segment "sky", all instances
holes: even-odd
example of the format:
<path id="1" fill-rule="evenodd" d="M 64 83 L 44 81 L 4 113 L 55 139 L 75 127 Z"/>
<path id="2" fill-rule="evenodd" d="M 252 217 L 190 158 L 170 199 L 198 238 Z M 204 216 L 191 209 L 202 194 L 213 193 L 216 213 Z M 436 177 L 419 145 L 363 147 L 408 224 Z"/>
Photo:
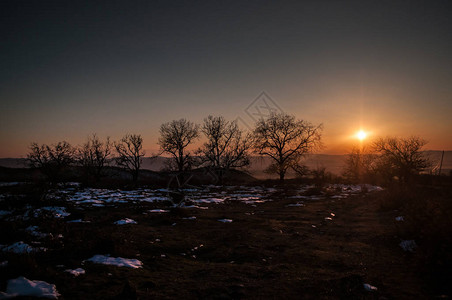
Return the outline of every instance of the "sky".
<path id="1" fill-rule="evenodd" d="M 357 141 L 354 135 L 359 129 L 367 130 L 369 138 L 380 136 L 420 136 L 428 141 L 426 149 L 452 151 L 452 1 L 120 1 L 0 1 L 0 157 L 25 157 L 30 143 L 50 144 L 65 140 L 74 145 L 81 145 L 91 133 L 117 140 L 127 133 L 141 134 L 148 154 L 158 151 L 158 129 L 162 123 L 183 117 L 199 124 L 207 115 L 221 115 L 230 120 L 237 120 L 243 128 L 252 128 L 255 118 L 267 108 L 291 114 L 314 124 L 324 124 L 322 153 L 337 154 L 347 153 Z"/>

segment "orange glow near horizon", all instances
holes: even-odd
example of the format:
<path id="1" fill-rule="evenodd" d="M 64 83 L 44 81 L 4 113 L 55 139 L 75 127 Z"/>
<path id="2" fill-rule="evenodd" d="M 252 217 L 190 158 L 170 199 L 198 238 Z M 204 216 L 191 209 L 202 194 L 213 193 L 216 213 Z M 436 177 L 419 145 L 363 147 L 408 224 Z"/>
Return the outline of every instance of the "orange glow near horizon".
<path id="1" fill-rule="evenodd" d="M 356 133 L 356 138 L 357 138 L 361 141 L 362 141 L 366 138 L 368 134 L 365 131 L 361 130 Z"/>

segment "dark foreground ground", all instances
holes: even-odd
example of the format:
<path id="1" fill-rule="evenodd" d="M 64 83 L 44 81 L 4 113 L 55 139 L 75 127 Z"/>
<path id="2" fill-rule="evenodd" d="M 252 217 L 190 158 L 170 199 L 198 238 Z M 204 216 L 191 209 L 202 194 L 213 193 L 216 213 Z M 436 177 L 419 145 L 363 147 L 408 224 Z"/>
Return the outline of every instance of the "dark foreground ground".
<path id="1" fill-rule="evenodd" d="M 403 251 L 399 245 L 401 240 L 399 224 L 395 219 L 401 212 L 381 208 L 381 192 L 365 195 L 358 195 L 345 199 L 304 200 L 305 207 L 287 207 L 297 201 L 287 198 L 291 191 L 283 192 L 272 201 L 254 206 L 240 203 L 212 204 L 207 210 L 193 208 L 173 209 L 168 213 L 144 213 L 150 209 L 163 206 L 152 203 L 122 204 L 118 207 L 90 208 L 82 210 L 66 205 L 73 218 L 81 218 L 91 223 L 67 223 L 65 219 L 46 218 L 24 221 L 1 221 L 1 244 L 9 244 L 19 240 L 28 241 L 32 239 L 22 230 L 30 225 L 39 225 L 41 231 L 52 233 L 52 237 L 43 238 L 42 245 L 50 249 L 46 252 L 27 254 L 0 253 L 0 261 L 8 260 L 9 264 L 1 269 L 0 290 L 5 291 L 7 280 L 21 276 L 55 284 L 62 299 L 319 299 L 417 299 L 445 297 L 450 288 L 440 286 L 449 282 L 439 274 L 437 285 L 425 273 L 425 268 L 420 263 L 421 249 L 413 253 Z M 114 257 L 137 258 L 143 262 L 143 269 L 132 269 L 81 262 L 97 254 L 109 254 Z M 113 221 L 128 217 L 138 221 L 136 225 L 113 225 Z M 86 274 L 75 277 L 63 270 L 84 267 Z M 365 282 L 377 287 L 378 291 L 369 292 L 362 287 Z M 30 198 L 14 199 L 20 207 Z M 233 223 L 222 223 L 217 220 L 232 219 Z M 48 201 L 45 205 L 62 205 Z M 8 201 L 2 201 L 2 205 L 12 205 Z"/>

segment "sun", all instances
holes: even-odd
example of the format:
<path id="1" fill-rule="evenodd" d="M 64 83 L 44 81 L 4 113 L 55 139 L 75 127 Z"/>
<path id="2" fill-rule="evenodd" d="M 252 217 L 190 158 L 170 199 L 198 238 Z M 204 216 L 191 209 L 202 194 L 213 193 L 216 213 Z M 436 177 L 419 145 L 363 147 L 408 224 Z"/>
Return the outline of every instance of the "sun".
<path id="1" fill-rule="evenodd" d="M 364 140 L 367 136 L 367 133 L 365 131 L 361 130 L 358 132 L 357 132 L 356 136 L 360 141 Z"/>

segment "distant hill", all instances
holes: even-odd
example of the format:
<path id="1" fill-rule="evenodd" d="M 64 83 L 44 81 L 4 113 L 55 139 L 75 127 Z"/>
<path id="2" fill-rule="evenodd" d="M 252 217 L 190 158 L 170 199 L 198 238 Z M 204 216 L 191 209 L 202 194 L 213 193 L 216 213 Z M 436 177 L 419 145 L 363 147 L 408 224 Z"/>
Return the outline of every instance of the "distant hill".
<path id="1" fill-rule="evenodd" d="M 340 174 L 346 158 L 346 155 L 336 155 L 314 154 L 306 157 L 305 162 L 306 165 L 311 168 L 325 167 L 327 171 L 331 172 L 335 174 Z M 251 165 L 242 169 L 257 178 L 269 178 L 268 174 L 264 173 L 264 170 L 270 165 L 271 161 L 268 157 L 258 157 L 256 156 L 251 158 Z M 155 158 L 145 157 L 143 160 L 142 168 L 147 170 L 156 171 L 161 171 L 166 168 L 170 158 L 160 156 Z M 0 158 L 0 166 L 11 168 L 23 168 L 28 167 L 26 159 L 20 158 Z M 291 173 L 287 175 L 291 178 Z"/>
<path id="2" fill-rule="evenodd" d="M 341 173 L 345 163 L 347 155 L 338 155 L 316 154 L 312 154 L 306 156 L 303 162 L 304 165 L 311 169 L 324 168 L 329 172 L 338 175 Z M 271 176 L 263 171 L 271 164 L 272 160 L 267 157 L 251 157 L 251 164 L 246 169 L 250 174 L 257 178 L 261 179 L 270 177 L 276 179 L 277 175 Z M 287 177 L 288 179 L 296 175 L 292 172 L 288 171 Z"/>
<path id="3" fill-rule="evenodd" d="M 28 164 L 26 159 L 24 158 L 0 158 L 0 167 L 17 168 L 24 168 L 28 167 Z"/>
<path id="4" fill-rule="evenodd" d="M 438 169 L 440 164 L 442 153 L 442 151 L 430 150 L 429 151 L 425 151 L 425 154 L 432 164 L 432 168 L 434 169 Z M 444 154 L 442 168 L 442 174 L 449 174 L 452 170 L 452 151 L 444 151 Z"/>
<path id="5" fill-rule="evenodd" d="M 310 154 L 306 156 L 304 162 L 305 165 L 312 169 L 321 168 L 325 168 L 327 171 L 337 175 L 341 174 L 344 167 L 347 155 Z M 256 156 L 252 157 L 250 166 L 242 169 L 255 177 L 261 179 L 272 177 L 265 173 L 264 170 L 270 165 L 271 161 L 268 157 L 259 157 Z M 143 169 L 154 171 L 160 171 L 165 169 L 170 158 L 160 156 L 155 158 L 147 157 L 143 158 Z M 25 158 L 0 158 L 0 167 L 17 168 L 23 168 L 28 167 Z M 443 162 L 442 171 L 443 174 L 449 174 L 452 170 L 452 151 L 445 151 Z M 431 150 L 425 151 L 425 155 L 429 158 L 434 168 L 438 168 L 440 162 L 442 151 L 436 151 Z M 289 179 L 295 174 L 288 174 Z"/>

